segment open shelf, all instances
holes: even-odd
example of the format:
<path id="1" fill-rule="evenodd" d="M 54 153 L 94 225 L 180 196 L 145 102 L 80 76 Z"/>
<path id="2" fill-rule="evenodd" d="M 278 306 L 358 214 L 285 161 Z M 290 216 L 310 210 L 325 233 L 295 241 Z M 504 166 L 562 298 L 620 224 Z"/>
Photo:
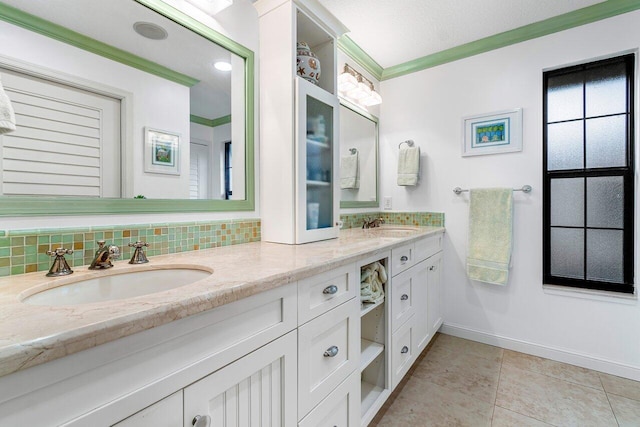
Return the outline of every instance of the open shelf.
<path id="1" fill-rule="evenodd" d="M 379 355 L 384 351 L 384 345 L 379 343 L 364 339 L 361 339 L 361 349 L 360 370 L 361 372 L 369 366 L 376 358 Z"/>
<path id="2" fill-rule="evenodd" d="M 364 418 L 365 416 L 374 406 L 379 407 L 376 403 L 382 398 L 385 390 L 381 387 L 365 382 L 361 382 L 361 417 Z"/>
<path id="3" fill-rule="evenodd" d="M 361 317 L 362 317 L 368 313 L 384 303 L 384 299 L 376 303 L 362 303 L 361 306 Z"/>

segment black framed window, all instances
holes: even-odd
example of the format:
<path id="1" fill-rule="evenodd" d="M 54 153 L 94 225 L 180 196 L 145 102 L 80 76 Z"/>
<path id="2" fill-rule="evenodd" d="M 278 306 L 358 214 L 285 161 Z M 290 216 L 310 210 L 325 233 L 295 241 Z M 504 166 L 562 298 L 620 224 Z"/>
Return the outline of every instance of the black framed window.
<path id="1" fill-rule="evenodd" d="M 544 283 L 575 287 L 629 293 L 633 293 L 634 243 L 634 125 L 633 96 L 635 55 L 631 54 L 615 58 L 544 72 L 543 115 L 543 173 L 544 177 L 543 216 Z"/>

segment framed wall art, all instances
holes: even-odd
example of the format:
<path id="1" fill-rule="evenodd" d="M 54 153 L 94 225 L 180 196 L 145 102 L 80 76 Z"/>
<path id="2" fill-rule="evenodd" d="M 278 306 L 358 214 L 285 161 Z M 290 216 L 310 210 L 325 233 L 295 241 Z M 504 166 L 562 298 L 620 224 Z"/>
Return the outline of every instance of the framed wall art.
<path id="1" fill-rule="evenodd" d="M 145 143 L 144 150 L 145 172 L 163 174 L 180 175 L 180 135 L 178 134 L 161 130 L 145 127 Z"/>
<path id="2" fill-rule="evenodd" d="M 522 151 L 522 108 L 496 112 L 481 115 L 467 116 L 462 119 L 462 156 L 469 156 L 493 154 Z"/>

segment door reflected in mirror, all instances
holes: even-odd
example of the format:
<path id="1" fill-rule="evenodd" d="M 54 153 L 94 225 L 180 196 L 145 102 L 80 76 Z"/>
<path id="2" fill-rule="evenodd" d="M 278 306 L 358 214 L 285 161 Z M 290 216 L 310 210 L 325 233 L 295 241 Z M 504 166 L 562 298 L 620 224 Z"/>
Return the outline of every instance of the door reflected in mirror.
<path id="1" fill-rule="evenodd" d="M 378 207 L 378 119 L 345 101 L 341 101 L 340 110 L 340 164 L 341 208 Z"/>
<path id="2" fill-rule="evenodd" d="M 83 198 L 197 199 L 246 201 L 253 196 L 253 183 L 247 183 L 247 156 L 253 149 L 248 149 L 247 118 L 253 118 L 252 102 L 247 102 L 247 92 L 252 92 L 252 72 L 247 75 L 247 60 L 253 61 L 252 53 L 167 5 L 161 6 L 163 13 L 170 9 L 172 20 L 142 4 L 162 4 L 154 0 L 115 0 L 107 2 L 99 0 L 4 0 L 0 7 L 0 29 L 4 45 L 0 58 L 0 77 L 16 113 L 16 131 L 0 136 L 0 195 L 4 201 L 16 198 L 29 202 L 36 198 L 64 197 Z M 152 146 L 144 141 L 146 128 L 153 128 L 172 136 L 177 144 L 165 147 L 163 140 Z M 164 155 L 150 168 L 146 163 L 159 153 Z M 233 47 L 234 51 L 212 41 L 219 39 Z M 187 25 L 198 27 L 198 32 L 190 30 Z"/>

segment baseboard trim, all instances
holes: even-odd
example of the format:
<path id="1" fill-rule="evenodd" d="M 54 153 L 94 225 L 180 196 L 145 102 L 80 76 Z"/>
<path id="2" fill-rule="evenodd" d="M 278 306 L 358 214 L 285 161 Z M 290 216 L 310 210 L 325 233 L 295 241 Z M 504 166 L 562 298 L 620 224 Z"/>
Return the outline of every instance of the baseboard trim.
<path id="1" fill-rule="evenodd" d="M 500 347 L 511 350 L 529 354 L 554 360 L 634 380 L 640 382 L 640 368 L 619 363 L 612 361 L 565 350 L 516 339 L 493 334 L 445 322 L 440 329 L 441 333 Z"/>

